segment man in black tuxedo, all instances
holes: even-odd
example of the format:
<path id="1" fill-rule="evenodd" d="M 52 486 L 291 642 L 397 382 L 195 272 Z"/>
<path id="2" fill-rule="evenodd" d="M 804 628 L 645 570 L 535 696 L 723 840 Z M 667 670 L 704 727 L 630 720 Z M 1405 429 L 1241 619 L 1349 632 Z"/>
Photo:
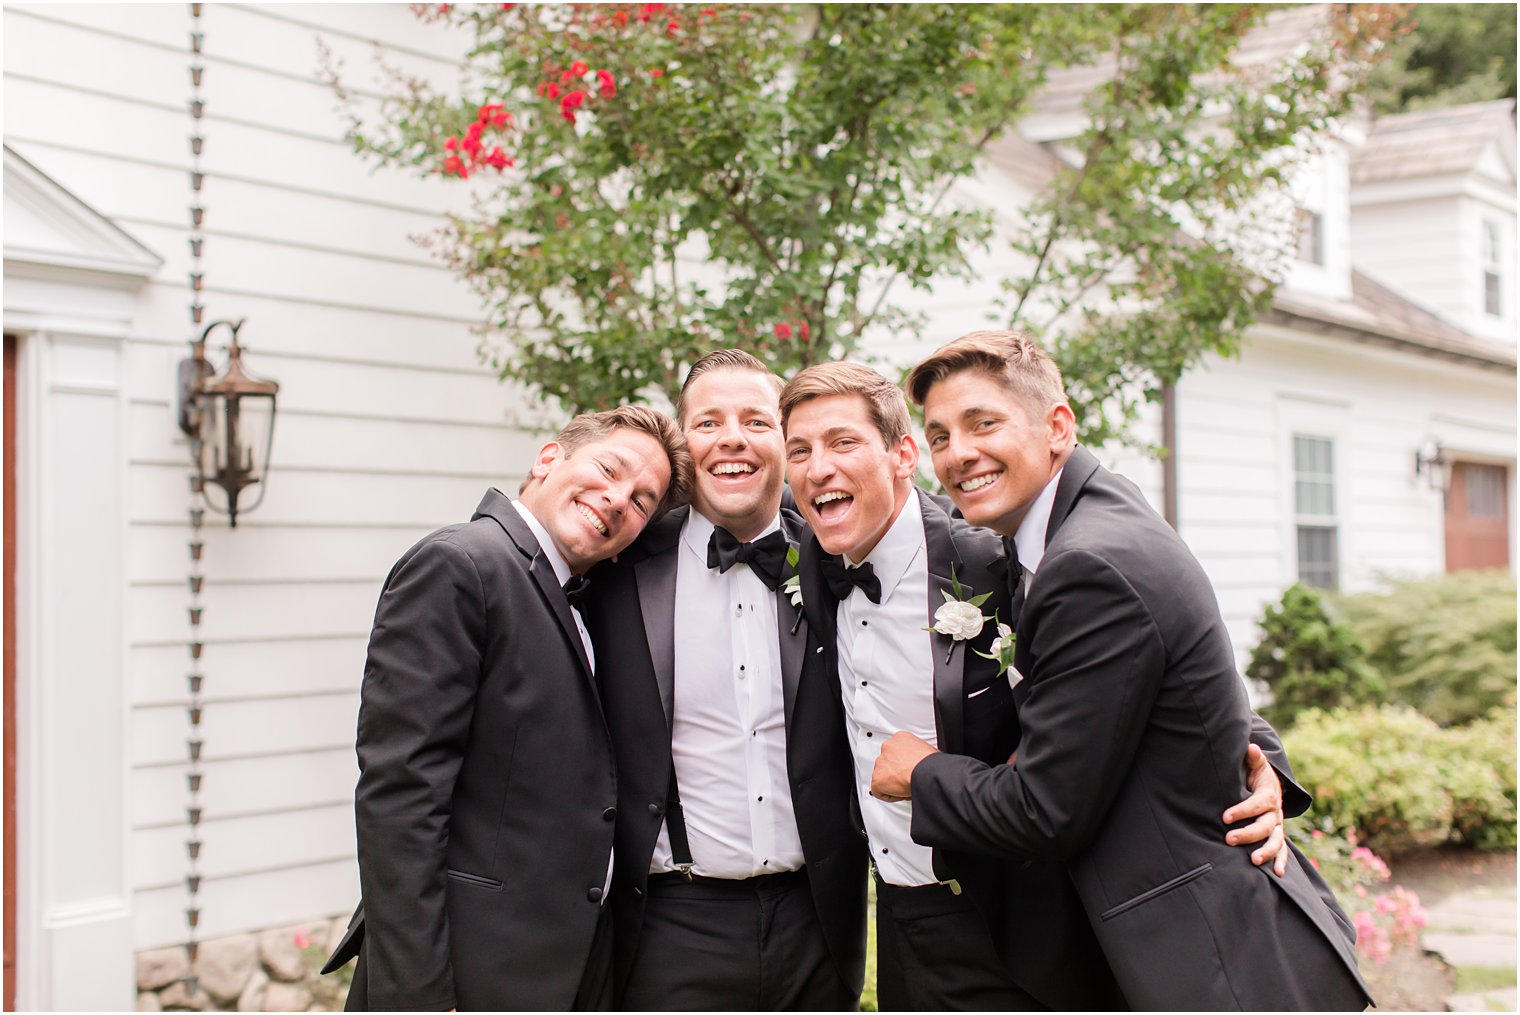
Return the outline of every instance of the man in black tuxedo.
<path id="1" fill-rule="evenodd" d="M 1074 421 L 1057 368 L 1037 345 L 1013 332 L 979 332 L 949 344 L 913 370 L 908 392 L 925 410 L 925 432 L 938 476 L 966 518 L 1012 539 L 1020 566 L 1012 571 L 1016 639 L 1011 674 L 1022 734 L 1015 762 L 1002 764 L 940 752 L 910 731 L 896 732 L 878 758 L 872 788 L 881 799 L 913 801 L 912 838 L 938 848 L 1026 860 L 1063 860 L 1127 1002 L 1142 1009 L 1361 1009 L 1371 1000 L 1357 970 L 1352 929 L 1324 884 L 1295 851 L 1282 877 L 1273 877 L 1217 835 L 1218 814 L 1245 788 L 1242 764 L 1253 718 L 1209 581 L 1180 538 L 1150 509 L 1134 485 L 1110 473 L 1074 441 Z"/>
<path id="2" fill-rule="evenodd" d="M 810 623 L 818 631 L 843 707 L 857 778 L 857 812 L 870 839 L 878 896 L 878 996 L 882 1009 L 1105 1009 L 1124 1006 L 1064 866 L 1049 862 L 1005 864 L 989 857 L 930 850 L 911 839 L 912 805 L 873 798 L 867 791 L 879 747 L 895 730 L 907 728 L 978 765 L 1005 763 L 1020 734 L 1010 686 L 989 652 L 997 627 L 983 618 L 1011 616 L 1003 548 L 997 535 L 953 517 L 933 498 L 913 489 L 918 456 L 901 391 L 878 372 L 856 364 L 826 363 L 804 370 L 785 387 L 781 401 L 790 482 L 800 510 L 816 534 L 801 551 L 802 593 Z M 1256 750 L 1254 767 L 1267 789 L 1236 808 L 1249 816 L 1269 811 L 1261 826 L 1242 833 L 1249 842 L 1268 837 L 1276 823 L 1276 777 Z M 969 627 L 936 622 L 940 614 L 960 610 L 978 619 Z M 1263 744 L 1277 748 L 1275 734 L 1263 724 Z M 1005 912 L 1033 919 L 1005 920 Z"/>
<path id="3" fill-rule="evenodd" d="M 349 1010 L 597 1010 L 610 1006 L 610 921 L 604 909 L 611 867 L 617 790 L 610 742 L 594 684 L 597 667 L 576 604 L 584 571 L 627 545 L 689 485 L 690 459 L 670 419 L 649 409 L 626 407 L 578 417 L 539 451 L 516 502 L 489 490 L 471 522 L 433 532 L 406 552 L 385 580 L 369 645 L 358 726 L 357 844 L 363 902 L 328 969 L 358 954 Z"/>
<path id="4" fill-rule="evenodd" d="M 737 350 L 717 350 L 692 366 L 676 406 L 696 467 L 691 509 L 678 509 L 650 527 L 628 551 L 594 571 L 588 622 L 601 664 L 600 680 L 619 773 L 614 888 L 617 1005 L 629 1010 L 853 1010 L 864 977 L 865 847 L 849 816 L 853 777 L 849 753 L 839 735 L 842 718 L 812 631 L 790 599 L 796 547 L 806 534 L 794 512 L 781 508 L 783 464 L 777 396 L 782 382 L 753 357 Z"/>

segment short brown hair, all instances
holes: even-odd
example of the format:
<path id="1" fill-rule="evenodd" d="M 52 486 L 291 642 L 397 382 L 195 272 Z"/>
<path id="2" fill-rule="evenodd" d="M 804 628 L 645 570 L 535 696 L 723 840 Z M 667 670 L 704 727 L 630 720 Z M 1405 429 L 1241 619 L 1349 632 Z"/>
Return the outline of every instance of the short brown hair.
<path id="1" fill-rule="evenodd" d="M 778 396 L 784 385 L 783 381 L 761 361 L 751 354 L 739 349 L 726 348 L 714 350 L 703 356 L 693 364 L 684 380 L 675 404 L 675 419 L 679 425 L 684 426 L 686 419 L 688 387 L 701 375 L 714 370 L 727 369 L 751 371 L 762 374 L 774 383 Z"/>
<path id="2" fill-rule="evenodd" d="M 670 467 L 671 477 L 665 494 L 649 517 L 651 522 L 670 509 L 688 502 L 694 478 L 694 465 L 684 436 L 671 418 L 660 412 L 643 406 L 625 405 L 614 409 L 577 415 L 552 438 L 564 450 L 564 457 L 568 459 L 582 446 L 607 436 L 621 427 L 641 431 L 655 438 L 664 450 Z M 526 490 L 532 479 L 531 472 L 518 489 L 520 494 Z"/>
<path id="3" fill-rule="evenodd" d="M 901 390 L 883 375 L 870 367 L 848 362 L 829 362 L 812 366 L 800 372 L 783 388 L 780 399 L 782 425 L 784 430 L 791 413 L 799 404 L 815 398 L 837 395 L 858 395 L 866 401 L 869 415 L 889 449 L 911 431 L 909 415 Z"/>
<path id="4" fill-rule="evenodd" d="M 969 333 L 945 345 L 913 368 L 905 384 L 909 397 L 921 407 L 933 386 L 954 374 L 967 370 L 982 372 L 1000 382 L 1031 415 L 1041 415 L 1052 405 L 1068 403 L 1060 370 L 1048 354 L 1026 334 L 1010 331 L 984 330 Z"/>

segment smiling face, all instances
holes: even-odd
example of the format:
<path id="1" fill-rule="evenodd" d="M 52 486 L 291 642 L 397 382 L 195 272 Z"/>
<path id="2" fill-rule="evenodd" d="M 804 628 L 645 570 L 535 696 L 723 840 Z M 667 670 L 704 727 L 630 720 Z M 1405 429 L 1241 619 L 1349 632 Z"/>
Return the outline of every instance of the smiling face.
<path id="1" fill-rule="evenodd" d="M 532 467 L 529 481 L 520 498 L 547 531 L 576 575 L 625 549 L 643 528 L 661 501 L 671 478 L 670 461 L 661 443 L 646 431 L 621 426 L 567 454 L 559 443 L 551 442 L 542 447 Z"/>
<path id="2" fill-rule="evenodd" d="M 702 373 L 687 386 L 682 398 L 685 417 L 681 422 L 696 468 L 692 507 L 715 524 L 725 528 L 740 541 L 752 541 L 775 517 L 780 505 L 784 463 L 778 401 L 778 382 L 771 376 L 751 369 L 717 369 Z"/>
<path id="3" fill-rule="evenodd" d="M 912 437 L 905 435 L 889 446 L 872 418 L 865 398 L 852 393 L 811 398 L 794 406 L 786 422 L 787 473 L 800 510 L 826 553 L 847 555 L 852 562 L 860 563 L 881 539 L 911 495 L 918 452 Z"/>
<path id="4" fill-rule="evenodd" d="M 967 521 L 1012 537 L 1033 502 L 1069 457 L 1074 438 L 1074 420 L 1070 408 L 1063 404 L 1051 405 L 1041 417 L 1035 419 L 1001 381 L 980 370 L 967 369 L 949 375 L 929 388 L 924 399 L 925 435 L 937 476 Z"/>

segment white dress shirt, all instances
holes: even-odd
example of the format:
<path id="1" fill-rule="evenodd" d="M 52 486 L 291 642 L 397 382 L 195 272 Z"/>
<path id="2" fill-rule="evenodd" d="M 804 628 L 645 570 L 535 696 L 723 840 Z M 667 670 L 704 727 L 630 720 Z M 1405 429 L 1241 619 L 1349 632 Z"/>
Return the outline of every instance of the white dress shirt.
<path id="1" fill-rule="evenodd" d="M 715 525 L 693 508 L 684 523 L 677 551 L 672 752 L 695 874 L 735 880 L 799 868 L 804 861 L 788 780 L 784 700 L 776 598 L 747 564 L 737 563 L 724 573 L 707 566 L 707 547 Z M 662 826 L 651 860 L 650 873 L 674 871 L 668 829 Z M 778 530 L 778 517 L 760 535 Z"/>
<path id="2" fill-rule="evenodd" d="M 513 506 L 528 525 L 561 586 L 571 577 L 570 567 L 548 532 L 525 505 L 520 501 L 512 501 Z M 571 612 L 593 674 L 595 674 L 595 656 L 591 641 L 578 607 L 572 606 Z M 614 856 L 609 852 L 608 867 L 604 881 L 602 901 L 604 905 L 609 895 L 614 863 Z"/>
<path id="3" fill-rule="evenodd" d="M 1064 467 L 1054 475 L 1035 500 L 1015 533 L 1014 540 L 1020 564 L 1023 569 L 1024 590 L 1027 595 L 1035 573 L 1043 559 L 1049 522 L 1058 485 L 1064 471 Z"/>
<path id="4" fill-rule="evenodd" d="M 935 883 L 931 849 L 911 840 L 912 802 L 885 802 L 870 795 L 871 775 L 882 745 L 897 730 L 906 730 L 937 747 L 933 692 L 933 637 L 927 632 L 929 583 L 926 541 L 921 507 L 916 494 L 910 498 L 879 543 L 861 563 L 870 563 L 881 585 L 881 602 L 875 605 L 857 589 L 840 603 L 837 613 L 839 670 L 845 714 L 857 774 L 857 794 L 870 845 L 870 854 L 883 881 L 891 885 L 914 886 Z"/>

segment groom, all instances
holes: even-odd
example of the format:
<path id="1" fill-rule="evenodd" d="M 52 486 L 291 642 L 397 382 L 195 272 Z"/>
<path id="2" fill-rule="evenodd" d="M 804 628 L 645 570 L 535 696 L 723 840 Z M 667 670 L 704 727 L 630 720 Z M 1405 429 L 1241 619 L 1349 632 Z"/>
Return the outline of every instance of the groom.
<path id="1" fill-rule="evenodd" d="M 908 392 L 925 410 L 925 432 L 937 475 L 967 519 L 1011 538 L 1018 559 L 1011 575 L 1016 637 L 1011 675 L 1022 733 L 1016 764 L 994 764 L 941 752 L 909 731 L 896 732 L 877 760 L 871 790 L 882 800 L 912 800 L 912 839 L 935 848 L 1025 861 L 1062 859 L 1127 1001 L 1137 1009 L 1361 1010 L 1371 1001 L 1357 969 L 1352 928 L 1324 884 L 1295 850 L 1284 877 L 1272 877 L 1217 836 L 1218 815 L 1244 788 L 1240 762 L 1253 720 L 1209 580 L 1178 536 L 1151 510 L 1133 484 L 1106 471 L 1074 438 L 1074 421 L 1056 365 L 1032 340 L 1010 332 L 976 332 L 949 344 L 913 369 Z"/>

